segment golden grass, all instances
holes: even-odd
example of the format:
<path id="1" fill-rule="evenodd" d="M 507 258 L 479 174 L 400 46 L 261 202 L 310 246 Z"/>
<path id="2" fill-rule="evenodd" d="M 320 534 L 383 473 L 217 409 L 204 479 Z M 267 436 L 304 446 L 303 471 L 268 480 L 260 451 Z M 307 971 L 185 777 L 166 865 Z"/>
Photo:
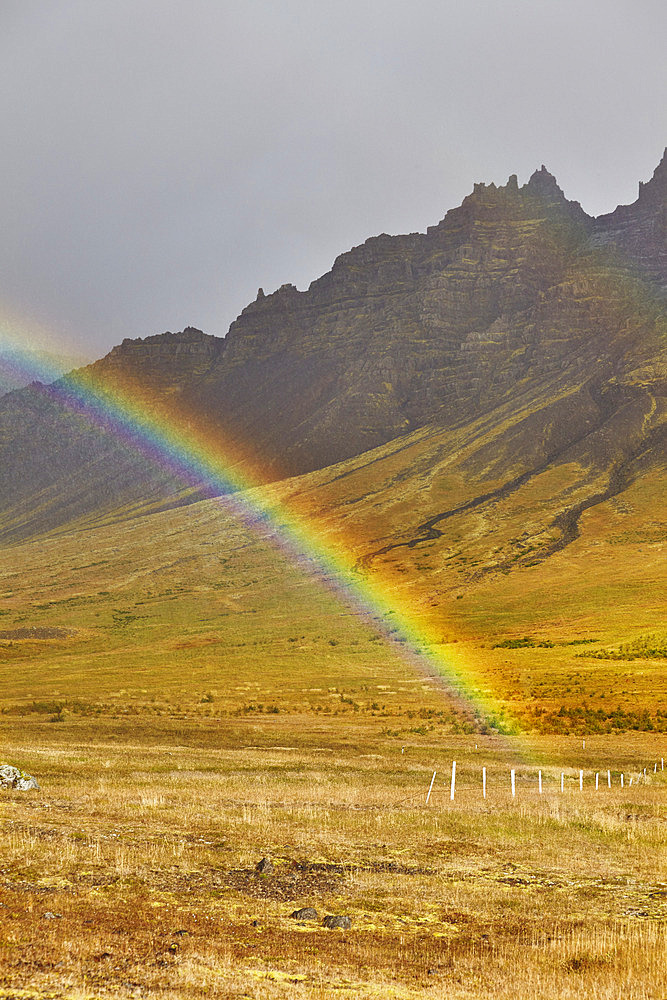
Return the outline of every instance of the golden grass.
<path id="1" fill-rule="evenodd" d="M 268 724 L 264 733 L 238 726 L 235 747 L 197 747 L 197 722 L 188 723 L 190 745 L 179 744 L 175 725 L 171 739 L 159 746 L 143 734 L 82 744 L 79 727 L 63 723 L 49 744 L 16 731 L 17 751 L 42 779 L 40 792 L 3 794 L 1 983 L 7 988 L 39 987 L 39 995 L 82 995 L 241 996 L 419 996 L 426 989 L 435 996 L 618 996 L 619 982 L 630 997 L 660 997 L 664 952 L 664 818 L 661 814 L 664 771 L 631 788 L 578 791 L 574 781 L 561 796 L 554 780 L 541 798 L 527 780 L 535 775 L 534 765 L 521 764 L 518 797 L 512 801 L 506 781 L 516 748 L 494 737 L 475 750 L 472 737 L 452 737 L 448 744 L 420 742 L 402 754 L 379 737 L 377 724 L 355 734 L 348 752 L 342 752 L 334 719 L 308 747 L 282 749 Z M 341 932 L 290 920 L 291 910 L 306 905 L 352 916 L 352 930 Z M 457 756 L 461 785 L 454 803 L 449 802 L 447 764 Z M 623 755 L 646 759 L 652 737 L 643 737 Z M 482 801 L 478 780 L 482 761 L 489 767 L 489 797 Z M 275 873 L 262 877 L 253 870 L 260 857 L 271 856 Z M 424 805 L 432 765 L 441 768 L 429 806 Z M 573 747 L 544 745 L 541 752 L 567 755 Z M 609 758 L 614 748 L 600 744 L 593 752 Z M 252 735 L 258 746 L 242 745 Z"/>
<path id="2" fill-rule="evenodd" d="M 1 757 L 38 776 L 40 791 L 0 795 L 0 997 L 328 998 L 572 998 L 655 1000 L 664 996 L 665 875 L 664 772 L 650 769 L 666 752 L 657 709 L 665 689 L 664 660 L 586 660 L 572 641 L 588 637 L 615 648 L 655 629 L 661 594 L 653 584 L 658 556 L 654 535 L 635 537 L 658 488 L 651 479 L 627 494 L 628 514 L 608 504 L 584 516 L 580 539 L 542 565 L 476 578 L 477 568 L 444 559 L 454 541 L 472 562 L 483 535 L 472 520 L 424 550 L 401 549 L 387 555 L 383 571 L 426 627 L 443 662 L 469 666 L 468 688 L 529 728 L 521 737 L 473 730 L 458 700 L 383 638 L 376 621 L 363 619 L 209 502 L 182 509 L 63 534 L 4 550 L 0 581 L 0 630 L 64 627 L 71 634 L 53 639 L 0 637 Z M 440 497 L 436 481 L 422 497 L 413 479 L 392 500 L 368 490 L 403 467 L 387 447 L 385 466 L 361 467 L 332 486 L 331 470 L 275 487 L 311 504 L 318 495 L 331 536 L 356 537 L 360 554 Z M 540 720 L 579 706 L 649 713 L 653 730 L 566 718 L 564 732 L 552 732 Z M 351 931 L 335 931 L 290 920 L 291 911 L 304 905 L 353 917 Z M 502 546 L 515 536 L 523 501 L 499 510 L 494 536 Z M 501 649 L 498 642 L 526 635 L 554 645 Z M 459 765 L 457 799 L 448 801 L 451 759 Z M 258 876 L 253 867 L 263 855 L 274 860 L 274 874 Z M 481 799 L 481 766 L 488 769 L 489 797 Z M 508 792 L 511 767 L 517 770 L 517 799 Z M 334 490 L 341 518 L 326 513 Z M 438 773 L 428 808 L 425 796 L 434 768 Z M 543 769 L 545 795 L 537 795 L 537 768 Z M 578 792 L 578 768 L 586 772 L 585 792 Z M 410 462 L 425 448 L 417 434 Z M 592 784 L 595 770 L 604 774 L 597 794 Z M 561 770 L 568 776 L 566 793 L 558 791 Z"/>

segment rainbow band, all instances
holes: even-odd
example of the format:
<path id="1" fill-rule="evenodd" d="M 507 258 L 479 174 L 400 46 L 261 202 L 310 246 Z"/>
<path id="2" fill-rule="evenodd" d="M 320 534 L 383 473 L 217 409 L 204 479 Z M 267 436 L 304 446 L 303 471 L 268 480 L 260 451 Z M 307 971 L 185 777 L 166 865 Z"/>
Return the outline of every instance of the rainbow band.
<path id="1" fill-rule="evenodd" d="M 19 363 L 19 349 L 13 346 L 12 375 L 40 381 L 34 386 L 85 418 L 91 426 L 109 431 L 144 457 L 182 480 L 189 487 L 206 487 L 220 498 L 226 509 L 305 572 L 331 591 L 352 611 L 382 634 L 384 640 L 418 672 L 443 684 L 459 706 L 470 715 L 486 720 L 498 713 L 499 703 L 479 691 L 481 681 L 469 664 L 465 653 L 440 652 L 433 628 L 421 622 L 391 582 L 383 581 L 378 571 L 358 573 L 353 556 L 339 543 L 327 541 L 322 527 L 311 517 L 291 509 L 288 503 L 272 495 L 271 487 L 262 486 L 253 470 L 250 458 L 231 460 L 218 441 L 212 445 L 208 436 L 199 432 L 177 414 L 167 411 L 154 399 L 140 395 L 137 386 L 128 387 L 93 374 L 92 368 L 83 368 L 46 385 L 54 374 L 45 366 L 37 367 L 26 351 Z"/>

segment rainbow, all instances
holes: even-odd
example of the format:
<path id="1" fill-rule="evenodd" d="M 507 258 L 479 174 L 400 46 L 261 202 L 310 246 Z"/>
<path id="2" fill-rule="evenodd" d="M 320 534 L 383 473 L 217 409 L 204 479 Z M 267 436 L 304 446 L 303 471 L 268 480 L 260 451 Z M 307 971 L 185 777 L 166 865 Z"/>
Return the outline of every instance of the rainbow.
<path id="1" fill-rule="evenodd" d="M 96 365 L 80 369 L 60 378 L 44 364 L 37 365 L 32 354 L 14 345 L 5 355 L 4 368 L 15 380 L 32 381 L 34 389 L 46 394 L 86 419 L 92 427 L 110 432 L 146 459 L 179 478 L 188 488 L 206 488 L 232 514 L 309 575 L 334 592 L 340 601 L 381 633 L 386 642 L 418 672 L 443 685 L 460 709 L 472 718 L 487 721 L 499 715 L 500 704 L 482 690 L 482 683 L 466 652 L 442 651 L 441 625 L 428 624 L 389 578 L 376 570 L 359 573 L 350 547 L 339 539 L 329 540 L 324 526 L 280 497 L 276 489 L 261 484 L 256 463 L 249 454 L 242 455 L 236 443 L 226 445 L 209 431 L 197 429 L 184 415 L 160 405 L 157 400 L 96 371 Z M 512 741 L 515 751 L 525 741 Z"/>

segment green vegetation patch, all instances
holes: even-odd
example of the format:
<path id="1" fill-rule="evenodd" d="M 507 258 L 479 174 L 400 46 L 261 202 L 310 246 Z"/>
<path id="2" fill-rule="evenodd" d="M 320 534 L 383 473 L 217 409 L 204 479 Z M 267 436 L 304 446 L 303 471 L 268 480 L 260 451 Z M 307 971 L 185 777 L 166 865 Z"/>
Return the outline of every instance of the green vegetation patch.
<path id="1" fill-rule="evenodd" d="M 576 655 L 580 657 L 586 657 L 609 660 L 626 660 L 667 658 L 667 635 L 644 634 L 631 641 L 621 644 L 616 647 L 581 652 Z"/>
<path id="2" fill-rule="evenodd" d="M 542 646 L 553 646 L 553 643 L 545 642 L 538 643 L 537 641 L 527 636 L 521 638 L 507 639 L 495 644 L 492 648 L 510 649 L 521 648 L 533 648 L 539 645 Z"/>
<path id="3" fill-rule="evenodd" d="M 624 732 L 632 731 L 653 732 L 667 732 L 667 712 L 658 709 L 655 714 L 644 708 L 638 711 L 624 710 L 620 707 L 609 710 L 584 706 L 561 706 L 557 711 L 549 712 L 539 707 L 534 709 L 528 721 L 536 731 L 545 733 L 566 735 L 574 733 L 578 734 Z"/>
<path id="4" fill-rule="evenodd" d="M 493 649 L 540 648 L 553 648 L 557 646 L 570 646 L 581 645 L 598 642 L 598 639 L 590 638 L 581 638 L 559 642 L 548 640 L 539 640 L 527 636 L 520 638 L 509 638 L 493 645 Z"/>

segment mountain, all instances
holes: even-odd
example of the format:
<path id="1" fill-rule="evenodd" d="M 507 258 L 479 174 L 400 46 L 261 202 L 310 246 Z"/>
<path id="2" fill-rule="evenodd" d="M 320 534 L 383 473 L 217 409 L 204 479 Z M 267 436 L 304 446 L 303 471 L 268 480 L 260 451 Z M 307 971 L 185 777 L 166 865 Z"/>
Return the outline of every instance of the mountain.
<path id="1" fill-rule="evenodd" d="M 219 415 L 236 436 L 249 435 L 269 463 L 279 457 L 282 472 L 298 473 L 350 457 L 431 421 L 446 425 L 492 409 L 517 395 L 575 386 L 593 375 L 600 386 L 626 357 L 631 338 L 633 363 L 655 356 L 653 286 L 629 286 L 631 268 L 605 249 L 595 249 L 595 226 L 576 203 L 567 201 L 553 177 L 542 166 L 521 189 L 513 176 L 505 187 L 476 185 L 472 195 L 425 234 L 376 237 L 336 259 L 332 270 L 301 293 L 289 284 L 249 305 L 230 328 L 223 350 L 195 390 L 206 409 Z M 629 311 L 642 332 L 626 327 Z"/>
<path id="2" fill-rule="evenodd" d="M 124 515 L 171 506 L 209 495 L 209 490 L 192 489 L 151 458 L 149 452 L 137 450 L 133 436 L 118 436 L 111 419 L 93 414 L 91 418 L 66 378 L 49 385 L 38 382 L 0 398 L 0 510 L 4 511 L 3 526 L 6 538 L 16 539 L 82 518 L 120 512 Z M 208 366 L 221 341 L 190 327 L 178 334 L 167 333 L 142 340 L 126 340 L 104 358 L 77 373 L 113 396 L 113 388 L 119 383 L 127 384 L 130 393 L 139 387 L 155 402 L 178 395 L 185 380 L 194 379 Z"/>
<path id="3" fill-rule="evenodd" d="M 446 455 L 448 475 L 458 479 L 459 506 L 491 502 L 552 468 L 578 469 L 567 489 L 584 505 L 621 491 L 662 460 L 664 403 L 666 161 L 664 156 L 651 181 L 641 186 L 637 202 L 595 220 L 575 202 L 568 200 L 544 166 L 520 187 L 515 175 L 503 186 L 475 184 L 473 192 L 426 233 L 375 237 L 337 258 L 331 270 L 302 292 L 289 284 L 248 304 L 222 341 L 193 329 L 125 342 L 85 372 L 97 385 L 119 385 L 177 421 L 197 422 L 250 458 L 267 480 L 323 468 L 422 431 L 440 443 L 424 468 Z M 63 385 L 35 385 L 0 398 L 0 538 L 11 541 L 82 518 L 128 514 L 196 500 L 203 496 L 117 438 L 108 425 L 90 427 Z M 563 543 L 573 530 L 567 508 L 555 505 L 549 517 L 565 519 L 542 554 Z M 467 443 L 451 454 L 454 440 Z"/>
<path id="4" fill-rule="evenodd" d="M 68 355 L 35 349 L 24 351 L 18 351 L 15 346 L 0 341 L 0 396 L 30 384 L 32 377 L 28 372 L 48 371 L 54 379 L 71 371 L 74 367 L 86 364 L 86 360 L 81 356 Z"/>

